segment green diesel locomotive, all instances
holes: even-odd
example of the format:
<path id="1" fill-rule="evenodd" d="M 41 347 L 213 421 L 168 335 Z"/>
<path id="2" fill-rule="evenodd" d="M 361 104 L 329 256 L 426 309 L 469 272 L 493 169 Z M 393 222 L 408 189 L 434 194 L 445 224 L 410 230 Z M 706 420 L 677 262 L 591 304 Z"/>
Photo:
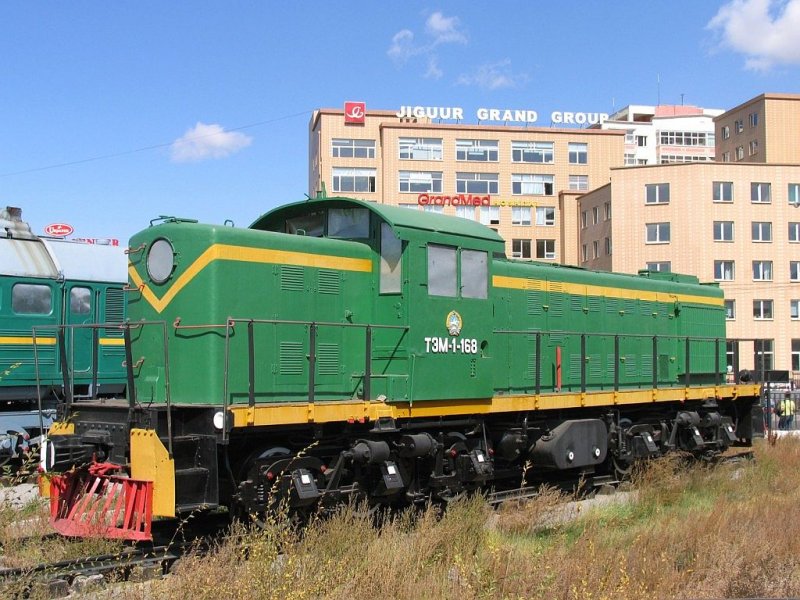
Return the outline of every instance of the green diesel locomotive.
<path id="1" fill-rule="evenodd" d="M 44 465 L 52 474 L 51 505 L 55 526 L 65 534 L 94 534 L 141 539 L 149 536 L 151 518 L 224 505 L 236 513 L 261 515 L 283 500 L 296 510 L 318 509 L 354 496 L 376 506 L 450 499 L 476 488 L 509 489 L 568 474 L 600 481 L 624 476 L 633 461 L 678 449 L 706 457 L 752 440 L 751 411 L 760 391 L 754 383 L 725 383 L 725 316 L 721 289 L 669 272 L 623 275 L 505 259 L 503 241 L 494 230 L 472 221 L 345 198 L 320 198 L 276 208 L 244 230 L 169 217 L 132 237 L 129 250 L 128 323 L 124 330 L 128 391 L 125 400 L 76 399 L 50 437 Z"/>

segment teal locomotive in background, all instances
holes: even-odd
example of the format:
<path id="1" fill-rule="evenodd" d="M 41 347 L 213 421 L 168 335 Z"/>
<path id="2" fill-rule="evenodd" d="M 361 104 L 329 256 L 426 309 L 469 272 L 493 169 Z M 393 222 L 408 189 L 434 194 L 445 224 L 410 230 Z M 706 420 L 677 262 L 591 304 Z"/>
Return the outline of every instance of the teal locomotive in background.
<path id="1" fill-rule="evenodd" d="M 752 438 L 750 411 L 759 394 L 758 385 L 724 383 L 725 316 L 722 290 L 692 277 L 670 274 L 622 275 L 505 259 L 503 240 L 492 230 L 472 221 L 343 198 L 324 198 L 283 206 L 264 215 L 246 230 L 169 217 L 132 237 L 129 250 L 128 324 L 124 332 L 129 397 L 116 402 L 75 401 L 68 418 L 54 429 L 45 467 L 58 471 L 81 467 L 53 480 L 53 518 L 64 533 L 85 534 L 72 510 L 86 485 L 119 483 L 146 515 L 109 524 L 102 534 L 133 538 L 149 536 L 149 515 L 171 516 L 194 508 L 226 505 L 235 512 L 262 514 L 281 498 L 299 510 L 356 496 L 378 506 L 447 499 L 488 484 L 497 489 L 542 481 L 560 470 L 603 481 L 624 475 L 634 460 L 678 449 L 708 456 Z M 129 475 L 124 484 L 108 474 L 116 469 Z"/>
<path id="2" fill-rule="evenodd" d="M 41 436 L 53 421 L 59 402 L 68 402 L 70 398 L 118 395 L 124 390 L 125 372 L 122 366 L 124 348 L 121 328 L 84 328 L 85 324 L 106 322 L 119 325 L 124 321 L 125 300 L 123 289 L 126 281 L 124 248 L 35 235 L 21 217 L 21 209 L 10 207 L 0 210 L 0 466 L 23 460 L 26 454 L 37 447 Z M 60 334 L 64 343 L 59 347 L 56 342 Z M 43 404 L 41 414 L 38 407 L 40 397 Z"/>

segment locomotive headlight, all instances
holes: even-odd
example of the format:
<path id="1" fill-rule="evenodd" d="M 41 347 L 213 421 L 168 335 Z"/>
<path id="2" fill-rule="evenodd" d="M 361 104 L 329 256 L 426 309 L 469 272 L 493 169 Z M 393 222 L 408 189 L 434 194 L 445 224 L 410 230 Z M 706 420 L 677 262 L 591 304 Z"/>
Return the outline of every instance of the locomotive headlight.
<path id="1" fill-rule="evenodd" d="M 149 250 L 147 258 L 147 271 L 150 278 L 154 283 L 160 284 L 166 282 L 171 275 L 174 268 L 174 249 L 172 245 L 168 240 L 161 238 L 152 243 Z"/>
<path id="2" fill-rule="evenodd" d="M 213 416 L 213 424 L 216 429 L 221 430 L 223 429 L 225 421 L 223 412 L 218 410 Z"/>

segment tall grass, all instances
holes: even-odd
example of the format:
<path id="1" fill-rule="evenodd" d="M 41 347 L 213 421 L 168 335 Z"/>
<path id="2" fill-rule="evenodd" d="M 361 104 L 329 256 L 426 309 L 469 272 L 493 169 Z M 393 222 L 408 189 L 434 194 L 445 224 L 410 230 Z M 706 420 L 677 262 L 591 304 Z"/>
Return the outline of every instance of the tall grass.
<path id="1" fill-rule="evenodd" d="M 564 506 L 569 499 L 544 487 L 537 500 L 506 505 L 494 512 L 479 496 L 452 503 L 444 514 L 435 507 L 387 516 L 376 526 L 374 517 L 354 506 L 344 507 L 338 517 L 314 520 L 300 531 L 280 516 L 270 520 L 262 530 L 239 527 L 209 555 L 184 557 L 167 580 L 155 582 L 145 589 L 126 587 L 117 597 L 175 597 L 196 600 L 226 598 L 240 599 L 481 598 L 557 598 L 578 599 L 800 597 L 800 440 L 783 438 L 774 445 L 757 444 L 755 461 L 708 467 L 672 459 L 653 461 L 635 474 L 635 492 L 619 495 L 610 502 Z"/>

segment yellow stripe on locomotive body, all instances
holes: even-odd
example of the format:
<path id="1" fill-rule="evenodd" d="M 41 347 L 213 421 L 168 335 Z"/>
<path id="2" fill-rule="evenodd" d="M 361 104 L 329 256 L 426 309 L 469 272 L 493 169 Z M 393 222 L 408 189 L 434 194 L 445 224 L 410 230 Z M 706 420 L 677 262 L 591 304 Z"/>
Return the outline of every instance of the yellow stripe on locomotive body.
<path id="1" fill-rule="evenodd" d="M 132 284 L 141 290 L 143 296 L 157 312 L 161 313 L 178 294 L 202 271 L 214 261 L 233 261 L 333 269 L 345 271 L 368 272 L 372 271 L 372 260 L 321 254 L 317 254 L 222 244 L 214 244 L 207 249 L 179 276 L 162 297 L 158 297 L 155 293 L 142 279 L 134 265 L 129 265 L 129 274 Z"/>
<path id="2" fill-rule="evenodd" d="M 630 300 L 641 300 L 655 302 L 686 302 L 721 307 L 725 304 L 723 297 L 702 296 L 690 294 L 676 294 L 624 288 L 558 281 L 558 291 L 551 281 L 529 279 L 520 277 L 493 275 L 492 282 L 494 287 L 521 290 L 533 290 L 551 292 L 555 291 L 577 295 L 583 295 Z"/>
<path id="3" fill-rule="evenodd" d="M 0 345 L 31 345 L 35 342 L 32 336 L 0 336 Z M 41 345 L 46 345 L 51 346 L 56 344 L 56 339 L 51 337 L 36 337 L 36 344 Z"/>

